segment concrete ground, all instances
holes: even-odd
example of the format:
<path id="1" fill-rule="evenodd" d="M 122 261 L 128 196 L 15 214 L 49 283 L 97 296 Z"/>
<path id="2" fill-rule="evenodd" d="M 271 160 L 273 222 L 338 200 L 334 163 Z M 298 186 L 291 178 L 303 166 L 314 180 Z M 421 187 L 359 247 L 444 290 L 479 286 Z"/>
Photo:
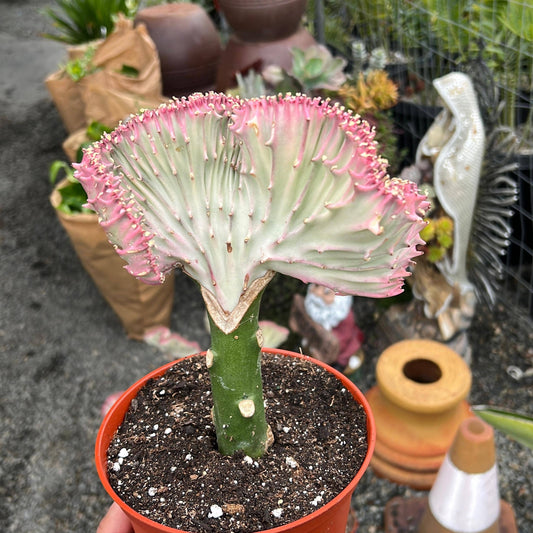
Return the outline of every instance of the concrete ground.
<path id="1" fill-rule="evenodd" d="M 100 408 L 108 393 L 124 389 L 148 371 L 167 361 L 168 357 L 155 348 L 127 338 L 117 318 L 100 295 L 79 261 L 48 200 L 51 188 L 48 176 L 48 167 L 55 159 L 66 159 L 60 146 L 67 135 L 42 81 L 66 59 L 63 45 L 41 38 L 41 32 L 51 29 L 40 10 L 52 1 L 4 1 L 0 2 L 0 438 L 0 530 L 4 533 L 92 533 L 110 501 L 98 482 L 93 459 L 94 442 L 101 419 Z M 201 303 L 196 290 L 186 279 L 179 285 L 172 320 L 173 330 L 179 330 L 178 321 L 185 327 L 181 333 L 205 346 L 206 340 Z M 191 303 L 184 317 L 179 316 L 178 296 Z"/>

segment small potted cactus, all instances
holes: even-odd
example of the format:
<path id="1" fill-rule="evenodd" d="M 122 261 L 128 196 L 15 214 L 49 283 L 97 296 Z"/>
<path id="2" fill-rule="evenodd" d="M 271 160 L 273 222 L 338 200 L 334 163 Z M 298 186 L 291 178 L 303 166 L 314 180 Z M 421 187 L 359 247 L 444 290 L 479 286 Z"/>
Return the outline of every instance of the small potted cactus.
<path id="1" fill-rule="evenodd" d="M 276 272 L 323 285 L 339 292 L 374 297 L 386 297 L 399 293 L 419 245 L 426 201 L 413 183 L 388 177 L 386 162 L 378 156 L 370 126 L 342 108 L 318 98 L 290 95 L 243 100 L 222 94 L 194 94 L 129 119 L 86 150 L 82 162 L 76 166 L 76 176 L 87 191 L 89 205 L 99 214 L 100 221 L 120 256 L 128 262 L 128 272 L 148 283 L 159 284 L 177 267 L 197 281 L 209 315 L 211 346 L 202 356 L 203 380 L 210 376 L 212 416 L 219 456 L 243 456 L 254 464 L 268 456 L 272 437 L 284 429 L 270 427 L 263 393 L 261 337 L 258 322 L 261 295 Z M 122 424 L 129 402 L 137 409 L 141 402 L 134 399 L 147 380 L 133 386 L 105 417 L 97 443 L 97 461 L 102 482 L 130 518 L 136 531 L 183 531 L 179 522 L 156 527 L 154 522 L 122 501 L 108 483 L 108 467 L 120 468 L 129 452 L 127 446 L 115 463 L 105 453 L 115 430 Z M 296 529 L 279 529 L 276 521 L 274 531 L 345 531 L 350 498 L 356 484 L 350 484 L 340 524 L 296 522 Z M 341 374 L 321 363 L 320 368 L 334 375 L 352 393 L 353 401 L 367 407 L 365 397 Z M 371 411 L 367 410 L 367 456 L 355 478 L 359 479 L 371 458 L 374 434 Z M 219 510 L 214 508 L 204 520 L 217 519 Z M 324 520 L 322 509 L 310 514 Z M 164 370 L 158 369 L 150 378 L 158 378 Z M 228 531 L 246 531 L 233 525 Z M 231 509 L 240 509 L 241 503 L 236 501 Z M 310 359 L 294 353 L 294 358 Z"/>

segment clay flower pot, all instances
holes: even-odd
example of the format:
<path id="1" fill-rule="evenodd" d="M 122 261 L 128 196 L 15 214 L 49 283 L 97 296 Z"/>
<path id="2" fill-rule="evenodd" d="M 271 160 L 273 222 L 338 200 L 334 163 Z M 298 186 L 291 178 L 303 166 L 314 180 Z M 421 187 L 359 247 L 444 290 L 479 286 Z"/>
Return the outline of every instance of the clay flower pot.
<path id="1" fill-rule="evenodd" d="M 218 0 L 218 5 L 230 27 L 239 39 L 249 42 L 267 42 L 286 38 L 297 31 L 306 8 L 307 0 Z"/>
<path id="2" fill-rule="evenodd" d="M 172 3 L 148 7 L 140 10 L 135 17 L 135 25 L 144 24 L 157 49 L 160 61 L 164 96 L 184 96 L 196 91 L 203 92 L 213 89 L 219 59 L 222 49 L 221 41 L 216 28 L 206 11 L 200 5 L 189 3 Z"/>
<path id="3" fill-rule="evenodd" d="M 339 372 L 316 360 L 302 355 L 281 350 L 263 349 L 264 353 L 274 353 L 314 362 L 334 375 L 350 393 L 356 402 L 362 406 L 365 412 L 367 420 L 367 453 L 360 468 L 347 486 L 334 498 L 325 505 L 308 515 L 292 523 L 264 531 L 270 533 L 281 533 L 285 532 L 296 533 L 345 533 L 349 516 L 351 511 L 351 498 L 355 488 L 370 463 L 375 441 L 375 431 L 374 420 L 368 403 L 363 395 L 352 382 Z M 155 370 L 130 387 L 113 405 L 104 419 L 97 437 L 95 450 L 96 466 L 101 482 L 108 493 L 127 515 L 132 523 L 135 533 L 187 533 L 157 523 L 140 514 L 127 505 L 117 494 L 113 489 L 108 479 L 107 468 L 107 450 L 117 429 L 122 423 L 131 401 L 136 397 L 140 389 L 151 379 L 160 377 L 177 362 L 173 361 Z"/>
<path id="4" fill-rule="evenodd" d="M 216 87 L 219 92 L 236 86 L 235 73 L 244 72 L 250 68 L 260 71 L 270 65 L 277 65 L 287 70 L 291 68 L 293 59 L 291 49 L 295 48 L 306 49 L 317 44 L 314 38 L 307 29 L 302 27 L 292 34 L 279 40 L 263 42 L 242 40 L 235 35 L 231 35 L 223 51 L 219 62 L 216 80 Z"/>
<path id="5" fill-rule="evenodd" d="M 377 385 L 368 391 L 366 395 L 374 414 L 377 430 L 376 448 L 372 461 L 373 470 L 379 475 L 397 483 L 422 490 L 430 489 L 446 454 L 462 421 L 471 415 L 470 407 L 466 400 L 471 384 L 471 374 L 468 367 L 458 354 L 443 344 L 435 341 L 417 339 L 401 341 L 390 346 L 379 357 L 376 369 Z"/>

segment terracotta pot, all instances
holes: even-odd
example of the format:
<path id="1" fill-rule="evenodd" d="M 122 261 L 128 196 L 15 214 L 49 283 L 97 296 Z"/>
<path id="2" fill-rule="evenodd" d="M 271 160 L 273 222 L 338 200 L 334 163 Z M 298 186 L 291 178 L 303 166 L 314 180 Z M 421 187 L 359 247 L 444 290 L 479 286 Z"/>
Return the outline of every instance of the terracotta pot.
<path id="1" fill-rule="evenodd" d="M 171 3 L 140 9 L 135 18 L 135 25 L 144 24 L 157 49 L 160 61 L 163 90 L 164 96 L 184 96 L 197 91 L 205 91 L 213 89 L 219 60 L 222 49 L 220 38 L 217 29 L 207 13 L 200 5 L 188 3 Z"/>
<path id="2" fill-rule="evenodd" d="M 136 279 L 124 269 L 125 261 L 117 254 L 99 223 L 95 213 L 66 214 L 56 209 L 61 200 L 59 190 L 67 181 L 63 180 L 55 188 L 50 198 L 51 203 L 61 224 L 67 233 L 80 261 L 93 280 L 100 293 L 118 316 L 128 336 L 137 340 L 143 340 L 146 332 L 154 326 L 169 326 L 174 297 L 175 276 L 170 275 L 163 285 L 148 285 Z"/>
<path id="3" fill-rule="evenodd" d="M 263 349 L 267 353 L 275 353 L 311 361 L 324 368 L 337 377 L 357 402 L 363 406 L 367 417 L 367 430 L 368 448 L 366 456 L 361 467 L 349 484 L 336 497 L 321 508 L 310 514 L 292 523 L 276 528 L 265 530 L 265 533 L 281 533 L 285 532 L 296 533 L 345 533 L 349 515 L 351 511 L 351 499 L 355 488 L 369 465 L 375 442 L 375 429 L 373 416 L 367 401 L 364 396 L 354 384 L 345 376 L 326 365 L 312 358 L 291 352 L 275 349 Z M 107 450 L 116 430 L 121 424 L 132 400 L 148 380 L 161 376 L 177 362 L 175 361 L 158 368 L 127 389 L 111 408 L 102 423 L 97 437 L 95 450 L 96 466 L 101 482 L 108 493 L 127 515 L 132 523 L 135 533 L 188 533 L 183 531 L 167 527 L 157 523 L 136 512 L 122 501 L 112 488 L 107 477 Z"/>
<path id="4" fill-rule="evenodd" d="M 471 374 L 468 367 L 458 354 L 443 344 L 434 340 L 403 340 L 390 346 L 379 357 L 376 369 L 377 386 L 370 389 L 366 395 L 374 414 L 377 431 L 375 454 L 372 459 L 372 467 L 376 474 L 400 484 L 423 490 L 431 488 L 446 454 L 462 421 L 471 415 L 470 407 L 466 400 L 471 384 Z"/>
<path id="5" fill-rule="evenodd" d="M 259 72 L 268 65 L 277 65 L 287 70 L 292 67 L 292 58 L 291 49 L 295 47 L 305 49 L 317 44 L 315 39 L 304 27 L 286 38 L 269 42 L 246 42 L 235 36 L 230 37 L 222 54 L 219 63 L 216 81 L 216 87 L 219 92 L 236 86 L 235 73 L 244 72 L 252 67 Z"/>
<path id="6" fill-rule="evenodd" d="M 307 0 L 218 0 L 218 5 L 230 27 L 239 39 L 249 42 L 262 42 L 273 41 L 286 38 L 297 31 L 306 8 Z"/>

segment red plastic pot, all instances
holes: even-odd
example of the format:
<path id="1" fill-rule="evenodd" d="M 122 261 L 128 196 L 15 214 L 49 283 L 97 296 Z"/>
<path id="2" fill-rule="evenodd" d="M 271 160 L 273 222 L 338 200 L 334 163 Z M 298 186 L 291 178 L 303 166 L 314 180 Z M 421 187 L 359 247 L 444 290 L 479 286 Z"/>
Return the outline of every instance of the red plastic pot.
<path id="1" fill-rule="evenodd" d="M 263 531 L 267 533 L 345 533 L 351 504 L 351 498 L 356 486 L 368 467 L 373 453 L 376 436 L 374 419 L 369 405 L 363 394 L 347 377 L 321 362 L 309 357 L 287 351 L 265 349 L 264 351 L 308 360 L 324 368 L 337 377 L 357 402 L 363 406 L 367 417 L 367 430 L 368 448 L 366 456 L 361 467 L 349 484 L 333 499 L 321 508 L 302 518 L 289 524 Z M 95 450 L 96 466 L 101 482 L 108 493 L 127 515 L 132 523 L 135 533 L 188 533 L 181 530 L 174 529 L 157 523 L 136 512 L 122 501 L 112 488 L 107 477 L 107 450 L 116 430 L 122 422 L 131 401 L 148 380 L 162 375 L 177 362 L 173 361 L 159 368 L 144 377 L 126 390 L 111 408 L 102 423 L 97 437 Z"/>

